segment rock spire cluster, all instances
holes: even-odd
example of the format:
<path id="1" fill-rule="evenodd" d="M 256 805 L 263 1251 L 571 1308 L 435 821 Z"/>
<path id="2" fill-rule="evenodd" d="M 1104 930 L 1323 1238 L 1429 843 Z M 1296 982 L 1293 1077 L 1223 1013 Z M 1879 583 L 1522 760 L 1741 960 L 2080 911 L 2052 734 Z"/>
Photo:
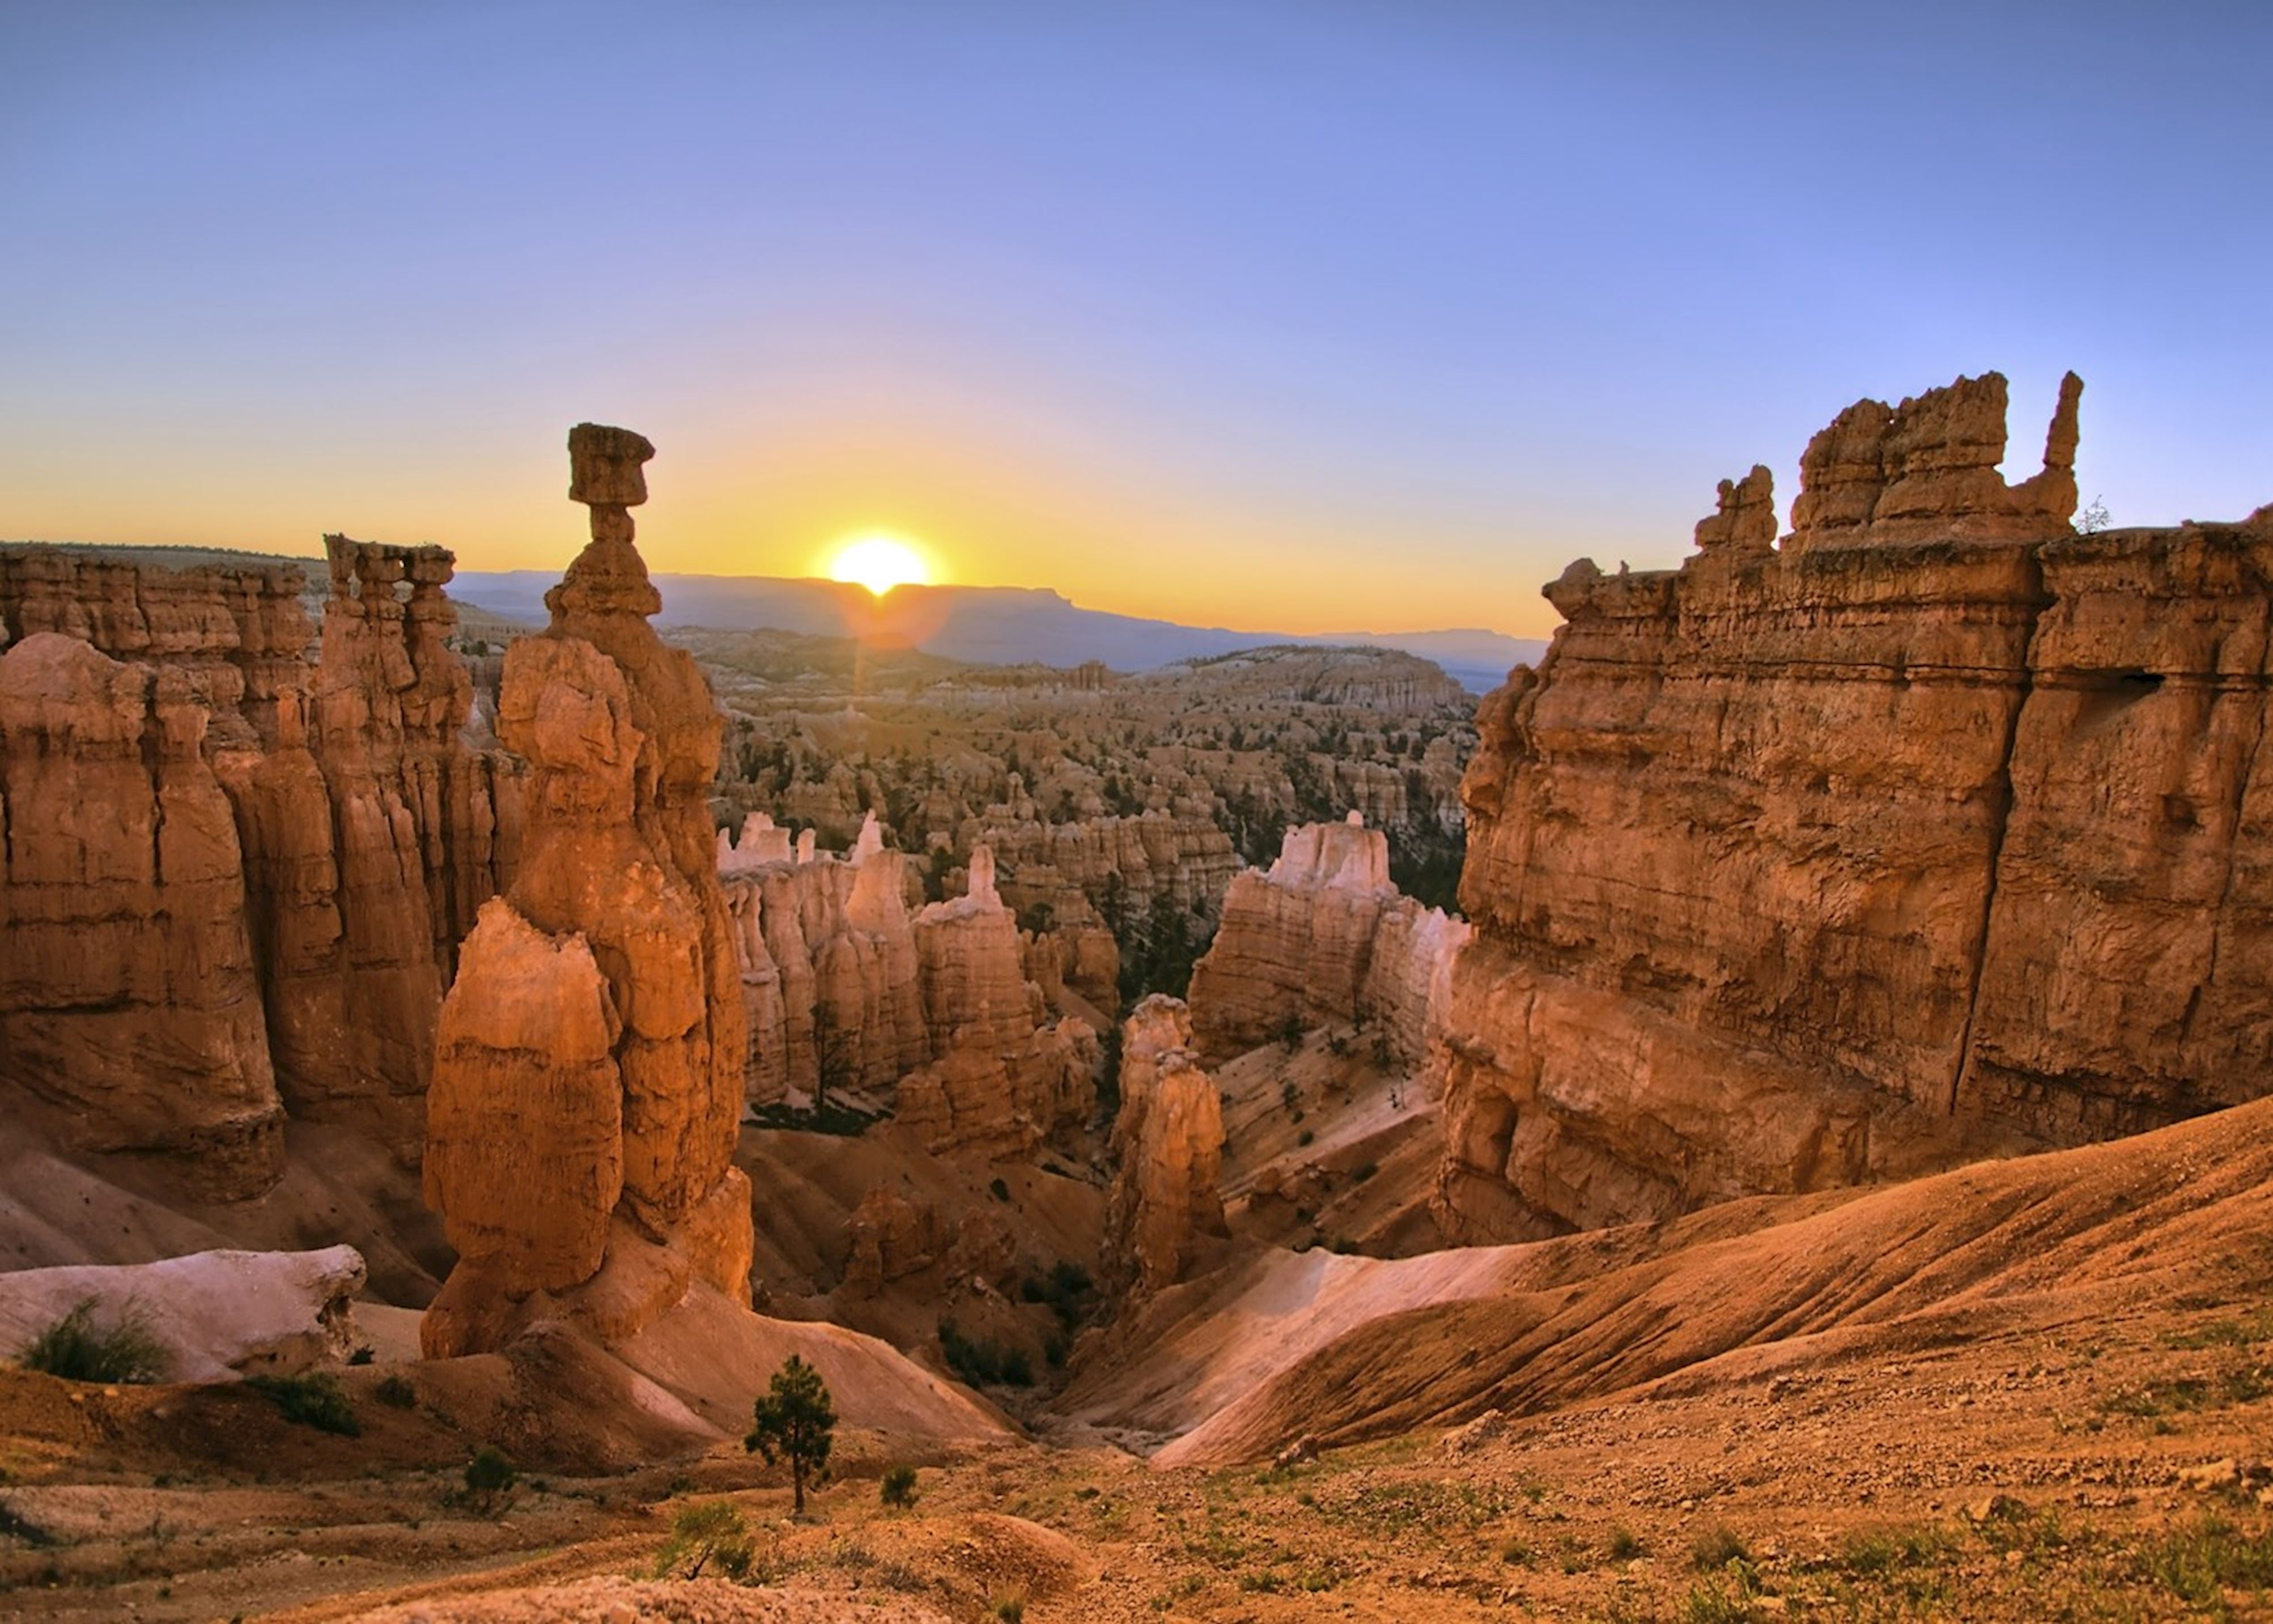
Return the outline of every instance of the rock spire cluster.
<path id="1" fill-rule="evenodd" d="M 1444 1018 L 1453 956 L 1468 934 L 1466 924 L 1401 894 L 1390 878 L 1388 837 L 1353 811 L 1343 821 L 1303 825 L 1287 830 L 1279 855 L 1268 870 L 1244 869 L 1232 880 L 1213 946 L 1194 968 L 1189 1001 L 1201 1053 L 1217 1063 L 1275 1037 L 1290 1019 L 1305 1027 L 1332 1022 L 1377 1022 L 1405 1061 L 1422 1062 Z"/>
<path id="2" fill-rule="evenodd" d="M 844 857 L 815 851 L 809 829 L 793 850 L 786 834 L 761 812 L 746 819 L 737 842 L 720 833 L 716 855 L 732 922 L 750 1032 L 747 1074 L 751 1098 L 771 1104 L 793 1089 L 806 1096 L 857 1088 L 894 1096 L 896 1119 L 935 1151 L 970 1147 L 991 1156 L 1019 1156 L 1084 1127 L 1093 1107 L 1099 1037 L 1080 1018 L 1051 1016 L 1043 988 L 1028 972 L 1029 958 L 1046 958 L 996 891 L 993 853 L 982 844 L 971 853 L 964 894 L 910 911 L 902 854 L 886 849 L 873 815 Z"/>
<path id="3" fill-rule="evenodd" d="M 329 536 L 330 584 L 319 654 L 296 565 L 222 563 L 175 569 L 131 556 L 42 545 L 0 545 L 0 799 L 10 842 L 0 898 L 0 1079 L 67 1145 L 156 1157 L 201 1195 L 227 1201 L 260 1194 L 282 1174 L 285 1114 L 354 1126 L 415 1163 L 438 1004 L 461 936 L 514 860 L 518 829 L 518 763 L 464 737 L 471 698 L 463 665 L 446 644 L 456 614 L 443 591 L 454 565 L 443 549 L 386 547 Z"/>

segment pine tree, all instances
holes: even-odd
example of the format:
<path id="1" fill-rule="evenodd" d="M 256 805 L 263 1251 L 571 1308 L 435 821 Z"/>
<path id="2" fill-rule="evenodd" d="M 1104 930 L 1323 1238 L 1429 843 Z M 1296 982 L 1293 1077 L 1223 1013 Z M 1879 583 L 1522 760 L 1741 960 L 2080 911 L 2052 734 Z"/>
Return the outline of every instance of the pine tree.
<path id="1" fill-rule="evenodd" d="M 754 1430 L 745 1440 L 746 1450 L 761 1454 L 769 1465 L 784 1457 L 791 1469 L 793 1491 L 793 1515 L 802 1515 L 808 1478 L 817 1486 L 825 1480 L 836 1418 L 830 1395 L 818 1372 L 795 1354 L 772 1376 L 769 1395 L 755 1401 Z"/>

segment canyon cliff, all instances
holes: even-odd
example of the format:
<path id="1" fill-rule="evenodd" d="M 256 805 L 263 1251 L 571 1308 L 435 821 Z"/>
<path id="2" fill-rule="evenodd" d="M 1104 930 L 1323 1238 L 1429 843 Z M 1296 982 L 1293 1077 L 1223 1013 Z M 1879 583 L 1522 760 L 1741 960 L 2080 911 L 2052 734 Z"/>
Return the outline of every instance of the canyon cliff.
<path id="1" fill-rule="evenodd" d="M 352 1124 L 415 1161 L 436 1010 L 458 939 L 514 860 L 518 764 L 465 737 L 471 695 L 461 663 L 444 645 L 455 613 L 442 591 L 453 565 L 444 550 L 383 548 L 334 535 L 319 653 L 297 567 L 214 563 L 185 569 L 60 546 L 0 546 L 0 627 L 12 646 L 0 660 L 0 814 L 11 835 L 0 920 L 0 1080 L 23 1091 L 39 1120 L 79 1149 L 154 1155 L 200 1195 L 228 1200 L 259 1194 L 281 1175 L 285 1113 Z"/>
<path id="2" fill-rule="evenodd" d="M 1108 1288 L 1136 1296 L 1147 1296 L 1187 1277 L 1208 1238 L 1227 1234 L 1218 1181 L 1224 1136 L 1220 1095 L 1195 1052 L 1189 1010 L 1182 1001 L 1157 993 L 1141 1000 L 1124 1024 L 1121 1056 L 1121 1102 L 1112 1134 L 1116 1171 L 1107 1196 L 1101 1259 Z"/>
<path id="3" fill-rule="evenodd" d="M 630 507 L 644 501 L 649 442 L 626 430 L 581 423 L 570 433 L 571 498 L 590 508 L 591 541 L 547 598 L 551 626 L 507 650 L 498 711 L 500 737 L 530 766 L 521 860 L 505 894 L 484 903 L 439 1016 L 438 1052 L 426 1113 L 425 1194 L 461 1256 L 420 1328 L 429 1358 L 498 1348 L 528 1321 L 541 1292 L 611 1342 L 627 1338 L 679 1300 L 697 1278 L 746 1306 L 753 1239 L 749 1183 L 731 1161 L 743 1102 L 746 1033 L 732 925 L 719 884 L 706 792 L 716 767 L 721 721 L 691 655 L 663 646 L 648 620 L 661 606 L 634 545 Z"/>
<path id="4" fill-rule="evenodd" d="M 810 829 L 795 843 L 763 813 L 746 819 L 738 842 L 718 834 L 716 859 L 731 918 L 749 1030 L 746 1078 L 748 1096 L 758 1104 L 780 1104 L 792 1089 L 813 1100 L 853 1089 L 891 1097 L 896 1117 L 934 1152 L 971 1146 L 989 1156 L 1017 1156 L 1084 1126 L 1093 1106 L 1099 1015 L 1053 1015 L 1044 986 L 1027 972 L 1033 965 L 1062 987 L 1064 959 L 1081 944 L 1022 932 L 996 889 L 992 853 L 982 844 L 971 856 L 964 895 L 910 910 L 904 856 L 886 849 L 872 816 L 843 857 L 821 852 Z"/>
<path id="5" fill-rule="evenodd" d="M 1376 1024 L 1402 1060 L 1422 1059 L 1443 1024 L 1453 957 L 1469 935 L 1467 924 L 1402 894 L 1390 879 L 1388 837 L 1353 811 L 1342 822 L 1304 825 L 1287 830 L 1279 856 L 1268 870 L 1244 869 L 1231 881 L 1213 945 L 1194 967 L 1189 996 L 1191 1022 L 1201 1054 L 1215 1064 L 1277 1037 L 1291 1022 L 1303 1028 L 1334 1022 Z"/>
<path id="6" fill-rule="evenodd" d="M 1719 1199 L 1906 1176 L 1968 1159 L 2130 1134 L 2264 1092 L 2273 1049 L 2273 868 L 2264 861 L 2273 781 L 2259 759 L 2273 654 L 2273 508 L 2240 523 L 2074 532 L 2077 380 L 2065 380 L 2038 476 L 2005 484 L 2005 380 L 1993 373 L 1891 407 L 1866 400 L 1843 413 L 1807 447 L 1791 532 L 1778 545 L 1767 470 L 1728 483 L 1681 569 L 1607 575 L 1581 559 L 1545 591 L 1566 620 L 1537 671 L 1519 667 L 1480 709 L 1481 742 L 1463 783 L 1470 842 L 1459 896 L 1474 933 L 1455 959 L 1442 1055 L 1449 1090 L 1437 1216 L 1456 1239 L 1513 1239 L 1673 1215 Z"/>

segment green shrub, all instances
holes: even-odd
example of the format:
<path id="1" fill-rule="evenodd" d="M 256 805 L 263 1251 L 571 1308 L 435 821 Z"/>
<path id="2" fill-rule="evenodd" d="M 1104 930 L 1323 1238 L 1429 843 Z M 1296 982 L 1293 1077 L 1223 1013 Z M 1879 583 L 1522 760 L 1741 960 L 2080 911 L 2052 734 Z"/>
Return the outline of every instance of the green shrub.
<path id="1" fill-rule="evenodd" d="M 97 1329 L 94 1323 L 95 1298 L 83 1299 L 26 1345 L 16 1357 L 23 1367 L 73 1381 L 124 1384 L 151 1384 L 162 1380 L 170 1363 L 169 1353 L 131 1307 L 120 1314 L 109 1329 Z"/>
<path id="2" fill-rule="evenodd" d="M 681 1507 L 674 1516 L 671 1535 L 657 1555 L 654 1571 L 657 1578 L 696 1579 L 713 1562 L 730 1577 L 741 1578 L 749 1572 L 756 1552 L 742 1513 L 728 1501 L 716 1501 Z"/>
<path id="3" fill-rule="evenodd" d="M 2142 1577 L 2201 1607 L 2217 1606 L 2228 1589 L 2261 1592 L 2273 1585 L 2273 1534 L 2252 1534 L 2239 1529 L 2226 1518 L 2213 1513 L 2168 1530 L 2147 1544 L 2137 1555 Z"/>
<path id="4" fill-rule="evenodd" d="M 1607 1549 L 1611 1560 L 1621 1561 L 1631 1560 L 1643 1554 L 1645 1548 L 1640 1539 L 1630 1530 L 1621 1525 L 1613 1528 L 1609 1537 Z"/>
<path id="5" fill-rule="evenodd" d="M 1724 1524 L 1714 1523 L 1701 1530 L 1692 1542 L 1690 1553 L 1692 1567 L 1699 1571 L 1713 1571 L 1724 1568 L 1733 1561 L 1749 1561 L 1752 1555 L 1743 1539 Z"/>
<path id="6" fill-rule="evenodd" d="M 1069 1261 L 1061 1260 L 1054 1265 L 1047 1276 L 1027 1275 L 1022 1283 L 1022 1296 L 1026 1302 L 1049 1306 L 1069 1332 L 1081 1321 L 1093 1292 L 1093 1281 L 1085 1268 Z"/>
<path id="7" fill-rule="evenodd" d="M 253 1376 L 244 1385 L 268 1398 L 288 1422 L 344 1436 L 359 1436 L 362 1429 L 349 1396 L 336 1379 L 327 1374 L 318 1373 L 295 1376 Z"/>
<path id="8" fill-rule="evenodd" d="M 408 1410 L 416 1406 L 418 1396 L 415 1385 L 401 1374 L 390 1374 L 378 1382 L 373 1389 L 374 1396 L 391 1407 Z"/>
<path id="9" fill-rule="evenodd" d="M 997 1598 L 990 1604 L 993 1615 L 1003 1624 L 1023 1624 L 1025 1599 L 1023 1594 L 1014 1593 Z"/>
<path id="10" fill-rule="evenodd" d="M 493 1446 L 485 1445 L 477 1450 L 464 1470 L 463 1478 L 467 1493 L 471 1497 L 486 1502 L 492 1501 L 511 1490 L 517 1480 L 517 1471 L 505 1455 Z"/>
<path id="11" fill-rule="evenodd" d="M 887 1468 L 880 1482 L 880 1501 L 885 1507 L 902 1508 L 911 1507 L 917 1499 L 917 1470 L 913 1466 L 903 1464 Z"/>
<path id="12" fill-rule="evenodd" d="M 943 1358 L 953 1371 L 974 1386 L 1013 1385 L 1031 1386 L 1034 1381 L 1030 1357 L 1023 1348 L 1005 1348 L 992 1340 L 965 1337 L 950 1321 L 941 1321 L 939 1327 L 939 1337 Z"/>
<path id="13" fill-rule="evenodd" d="M 1297 1140 L 1298 1145 L 1304 1147 L 1309 1146 L 1315 1141 L 1315 1133 L 1311 1130 L 1305 1128 L 1299 1134 Z"/>
<path id="14" fill-rule="evenodd" d="M 370 1366 L 375 1359 L 375 1349 L 366 1344 L 356 1347 L 351 1353 L 347 1362 L 349 1366 Z"/>

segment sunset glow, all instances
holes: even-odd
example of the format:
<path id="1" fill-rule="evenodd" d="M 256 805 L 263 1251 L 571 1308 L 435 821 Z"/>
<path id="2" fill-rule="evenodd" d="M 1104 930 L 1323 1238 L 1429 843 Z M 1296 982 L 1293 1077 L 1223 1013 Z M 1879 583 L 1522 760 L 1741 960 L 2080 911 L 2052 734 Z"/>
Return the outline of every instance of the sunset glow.
<path id="1" fill-rule="evenodd" d="M 883 534 L 871 534 L 851 540 L 836 552 L 828 568 L 830 580 L 860 585 L 879 598 L 898 585 L 929 584 L 933 573 L 925 558 L 913 547 L 896 537 Z"/>

